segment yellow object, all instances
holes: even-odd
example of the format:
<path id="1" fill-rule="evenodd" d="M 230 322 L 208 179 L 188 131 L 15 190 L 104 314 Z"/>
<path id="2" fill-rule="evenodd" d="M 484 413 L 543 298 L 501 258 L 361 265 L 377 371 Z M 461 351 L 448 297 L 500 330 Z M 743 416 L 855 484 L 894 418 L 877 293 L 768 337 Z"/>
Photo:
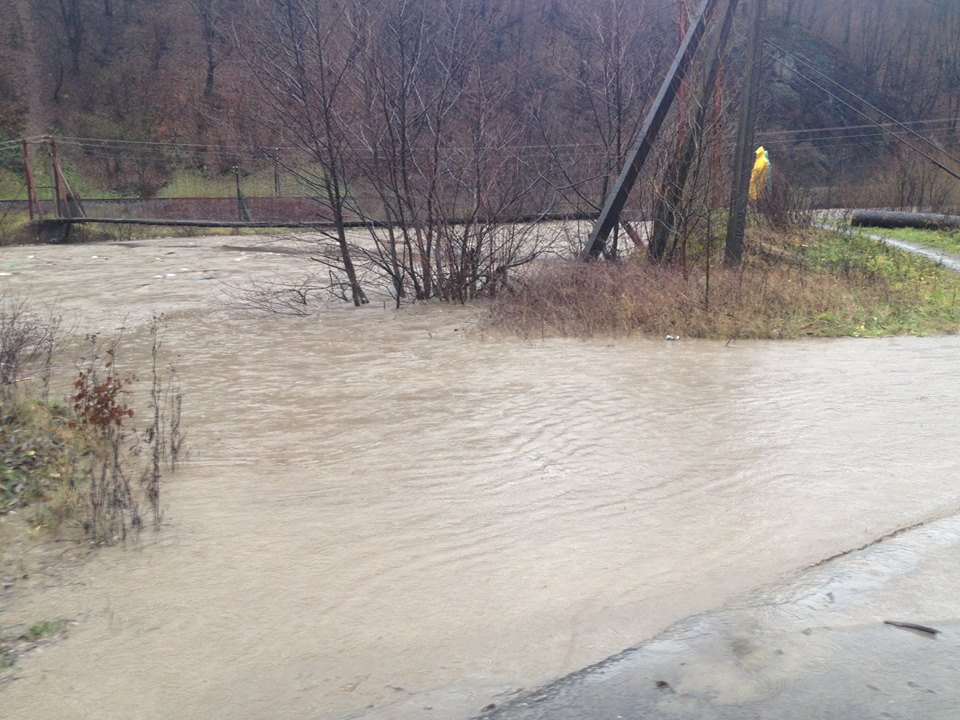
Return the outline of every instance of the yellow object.
<path id="1" fill-rule="evenodd" d="M 757 200 L 769 183 L 769 176 L 770 168 L 769 155 L 762 145 L 756 151 L 756 160 L 751 175 L 749 190 L 749 196 L 750 200 Z"/>

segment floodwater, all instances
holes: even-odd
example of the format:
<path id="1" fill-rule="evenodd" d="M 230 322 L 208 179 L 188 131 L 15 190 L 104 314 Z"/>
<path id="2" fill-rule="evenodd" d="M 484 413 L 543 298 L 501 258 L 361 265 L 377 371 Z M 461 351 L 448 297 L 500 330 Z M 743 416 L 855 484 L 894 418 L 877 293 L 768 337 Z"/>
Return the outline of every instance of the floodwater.
<path id="1" fill-rule="evenodd" d="M 960 703 L 960 625 L 956 600 L 960 590 L 956 561 L 960 546 L 960 516 L 929 523 L 813 568 L 789 580 L 743 594 L 720 608 L 681 621 L 654 639 L 518 698 L 482 716 L 486 720 L 583 720 L 587 718 L 646 718 L 660 720 L 723 720 L 809 718 L 820 720 L 955 720 Z M 895 626 L 911 620 L 933 632 Z"/>
<path id="2" fill-rule="evenodd" d="M 303 266 L 299 257 L 230 250 L 255 238 L 142 241 L 134 244 L 14 248 L 0 250 L 0 288 L 54 299 L 78 329 L 108 331 L 124 320 L 131 343 L 152 311 L 170 314 L 165 347 L 178 353 L 191 458 L 163 489 L 166 524 L 157 537 L 145 533 L 142 547 L 110 548 L 14 588 L 4 599 L 3 625 L 66 617 L 75 622 L 66 639 L 20 658 L 14 680 L 0 690 L 0 716 L 28 719 L 95 718 L 468 718 L 486 706 L 600 660 L 748 590 L 908 525 L 954 514 L 960 509 L 960 457 L 955 450 L 958 337 L 727 344 L 653 339 L 525 341 L 486 335 L 476 327 L 477 308 L 418 306 L 401 310 L 332 306 L 311 317 L 262 317 L 226 299 L 223 285 Z"/>

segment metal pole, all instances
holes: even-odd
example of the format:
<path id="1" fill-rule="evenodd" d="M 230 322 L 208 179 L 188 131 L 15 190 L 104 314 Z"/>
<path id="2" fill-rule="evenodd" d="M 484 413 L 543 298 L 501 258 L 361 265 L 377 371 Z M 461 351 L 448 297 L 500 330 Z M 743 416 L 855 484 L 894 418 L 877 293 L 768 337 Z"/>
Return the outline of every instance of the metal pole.
<path id="1" fill-rule="evenodd" d="M 613 227 L 618 223 L 620 214 L 674 100 L 704 33 L 707 21 L 719 0 L 703 0 L 696 18 L 690 27 L 671 66 L 635 143 L 600 214 L 582 253 L 583 259 L 594 258 L 599 255 Z"/>
<path id="2" fill-rule="evenodd" d="M 751 31 L 749 41 L 740 121 L 737 138 L 725 245 L 724 262 L 727 266 L 737 266 L 742 259 L 750 177 L 753 165 L 754 130 L 760 83 L 762 51 L 762 25 L 766 12 L 767 0 L 753 0 L 751 19 Z"/>

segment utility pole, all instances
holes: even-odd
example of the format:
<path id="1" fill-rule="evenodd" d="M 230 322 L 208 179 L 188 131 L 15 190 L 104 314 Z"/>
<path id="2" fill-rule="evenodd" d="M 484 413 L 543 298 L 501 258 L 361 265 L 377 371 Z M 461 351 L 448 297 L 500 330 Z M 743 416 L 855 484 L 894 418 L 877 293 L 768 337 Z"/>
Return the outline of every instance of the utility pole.
<path id="1" fill-rule="evenodd" d="M 582 253 L 584 259 L 596 258 L 602 250 L 610 233 L 619 220 L 620 214 L 675 98 L 705 31 L 707 22 L 719 0 L 703 0 L 695 20 L 689 29 L 671 66 L 635 143 L 599 216 Z"/>
<path id="2" fill-rule="evenodd" d="M 753 165 L 754 130 L 760 83 L 763 41 L 762 36 L 762 26 L 766 14 L 767 0 L 752 0 L 751 27 L 748 47 L 740 118 L 736 144 L 725 248 L 724 263 L 728 266 L 738 266 L 742 259 L 750 176 Z"/>
<path id="3" fill-rule="evenodd" d="M 714 34 L 707 53 L 708 66 L 696 99 L 692 122 L 685 121 L 675 154 L 666 172 L 662 194 L 655 207 L 653 230 L 648 249 L 649 258 L 654 261 L 663 260 L 670 236 L 677 231 L 680 221 L 679 212 L 688 175 L 694 161 L 697 149 L 702 140 L 713 96 L 722 67 L 722 60 L 739 0 L 725 0 L 727 6 L 718 12 L 722 15 L 719 31 Z"/>

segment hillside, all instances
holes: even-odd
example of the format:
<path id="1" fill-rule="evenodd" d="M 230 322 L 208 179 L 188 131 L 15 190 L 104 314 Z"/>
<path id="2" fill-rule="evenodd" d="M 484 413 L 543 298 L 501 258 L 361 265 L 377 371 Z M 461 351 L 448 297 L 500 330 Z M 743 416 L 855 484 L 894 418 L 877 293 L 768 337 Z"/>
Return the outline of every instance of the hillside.
<path id="1" fill-rule="evenodd" d="M 283 123 L 263 79 L 285 43 L 276 0 L 15 0 L 0 7 L 0 140 L 46 134 L 70 137 L 197 145 L 199 150 L 186 159 L 182 148 L 165 157 L 158 151 L 131 164 L 130 147 L 109 152 L 87 147 L 70 161 L 98 193 L 155 194 L 187 173 L 222 174 L 244 159 L 204 154 L 205 146 L 279 147 L 298 143 L 297 129 Z M 555 0 L 476 2 L 437 0 L 391 5 L 352 0 L 328 0 L 315 6 L 316 17 L 339 46 L 356 40 L 355 61 L 367 62 L 336 100 L 354 103 L 339 115 L 400 112 L 398 94 L 411 92 L 412 83 L 432 83 L 425 92 L 470 95 L 469 71 L 422 60 L 470 56 L 483 70 L 484 113 L 498 111 L 517 126 L 508 131 L 515 144 L 548 146 L 552 162 L 586 177 L 614 173 L 677 45 L 677 9 L 654 0 Z M 820 72 L 948 147 L 956 147 L 960 90 L 960 8 L 914 0 L 865 4 L 851 0 L 771 0 L 766 37 L 770 42 L 758 138 L 772 150 L 776 168 L 794 183 L 835 197 L 839 185 L 850 195 L 871 191 L 919 204 L 945 199 L 941 180 L 863 117 L 800 77 Z M 727 114 L 721 129 L 729 138 L 745 20 L 740 18 L 729 59 Z M 469 108 L 447 127 L 450 142 L 470 142 Z M 376 67 L 402 68 L 403 52 L 420 53 L 405 79 Z M 17 174 L 20 154 L 8 148 L 0 157 L 0 167 Z M 376 93 L 393 93 L 393 108 L 377 104 Z M 606 185 L 594 183 L 587 193 L 594 204 Z M 780 47 L 814 65 L 813 72 L 780 51 Z M 814 79 L 845 99 L 844 92 L 816 75 Z M 908 173 L 907 188 L 887 175 Z M 407 34 L 407 49 L 390 34 Z M 262 168 L 251 162 L 242 172 L 255 173 Z M 290 7 L 307 8 L 311 3 L 295 0 Z M 450 70 L 441 89 L 437 75 Z"/>

